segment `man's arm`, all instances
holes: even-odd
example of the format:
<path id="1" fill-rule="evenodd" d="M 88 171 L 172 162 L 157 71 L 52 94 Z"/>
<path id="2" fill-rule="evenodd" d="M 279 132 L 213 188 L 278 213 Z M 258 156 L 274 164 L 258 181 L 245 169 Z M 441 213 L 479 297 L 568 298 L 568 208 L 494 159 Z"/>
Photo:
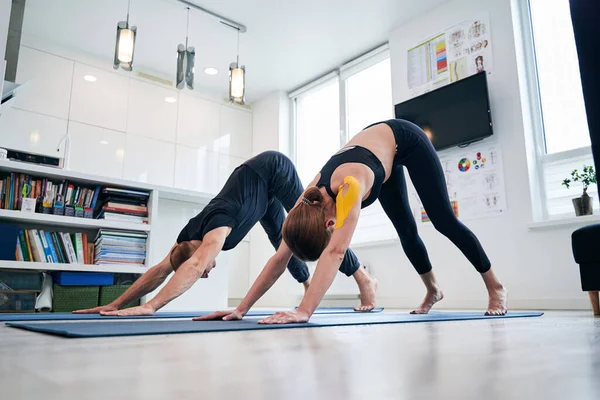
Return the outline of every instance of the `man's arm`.
<path id="1" fill-rule="evenodd" d="M 115 311 L 151 292 L 161 285 L 173 270 L 170 261 L 170 255 L 174 245 L 165 258 L 156 265 L 152 267 L 138 279 L 120 296 L 110 304 L 90 309 L 80 310 L 74 311 L 75 314 L 82 314 L 106 312 Z"/>

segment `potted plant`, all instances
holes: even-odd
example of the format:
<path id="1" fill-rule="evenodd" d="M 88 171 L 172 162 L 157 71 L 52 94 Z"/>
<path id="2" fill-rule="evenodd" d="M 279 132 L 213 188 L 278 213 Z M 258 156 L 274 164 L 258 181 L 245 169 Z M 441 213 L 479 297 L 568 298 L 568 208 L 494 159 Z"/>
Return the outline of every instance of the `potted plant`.
<path id="1" fill-rule="evenodd" d="M 593 166 L 587 166 L 583 165 L 583 172 L 580 174 L 578 170 L 576 169 L 571 172 L 570 178 L 566 178 L 562 183 L 568 190 L 573 182 L 579 182 L 583 184 L 583 193 L 580 197 L 572 199 L 575 210 L 576 216 L 591 215 L 593 214 L 592 198 L 587 194 L 587 190 L 590 185 L 597 182 L 596 174 Z"/>

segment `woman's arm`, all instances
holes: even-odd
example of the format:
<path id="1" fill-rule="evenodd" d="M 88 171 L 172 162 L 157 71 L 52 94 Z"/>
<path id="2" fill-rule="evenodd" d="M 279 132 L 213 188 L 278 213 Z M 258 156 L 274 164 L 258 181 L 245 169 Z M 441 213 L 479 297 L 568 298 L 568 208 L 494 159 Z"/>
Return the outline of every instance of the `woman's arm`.
<path id="1" fill-rule="evenodd" d="M 296 312 L 279 312 L 270 317 L 259 322 L 261 323 L 271 324 L 274 323 L 284 323 L 307 322 L 331 285 L 336 275 L 338 269 L 344 258 L 345 253 L 349 246 L 360 215 L 361 200 L 362 196 L 359 196 L 356 202 L 347 216 L 343 226 L 335 230 L 327 247 L 322 254 L 318 261 L 310 286 Z"/>
<path id="2" fill-rule="evenodd" d="M 219 319 L 228 320 L 240 320 L 256 302 L 266 293 L 285 271 L 287 264 L 292 257 L 292 253 L 283 240 L 276 253 L 270 258 L 245 297 L 235 310 L 219 311 L 206 316 L 194 318 L 194 320 L 198 321 Z"/>

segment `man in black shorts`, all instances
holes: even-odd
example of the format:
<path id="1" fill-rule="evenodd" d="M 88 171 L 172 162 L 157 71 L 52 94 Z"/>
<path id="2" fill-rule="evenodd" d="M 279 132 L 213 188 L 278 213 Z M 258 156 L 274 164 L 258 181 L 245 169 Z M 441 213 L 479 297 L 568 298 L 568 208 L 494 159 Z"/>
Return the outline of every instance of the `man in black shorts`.
<path id="1" fill-rule="evenodd" d="M 121 296 L 109 305 L 79 311 L 75 313 L 99 313 L 105 315 L 150 315 L 184 293 L 200 278 L 207 278 L 211 269 L 216 265 L 215 260 L 220 251 L 233 249 L 245 237 L 256 222 L 260 222 L 276 251 L 282 240 L 282 227 L 284 220 L 284 210 L 290 211 L 304 191 L 292 161 L 280 152 L 266 151 L 246 161 L 233 172 L 218 195 L 195 217 L 183 228 L 169 254 L 158 264 L 152 267 Z M 357 310 L 366 311 L 374 308 L 377 281 L 368 274 L 352 251 L 348 250 L 340 267 L 340 271 L 355 278 L 360 289 L 361 305 Z M 307 265 L 293 256 L 287 263 L 287 268 L 295 279 L 307 288 L 310 283 L 310 275 Z M 174 271 L 174 276 L 155 297 L 142 306 L 118 310 L 154 290 Z M 266 292 L 285 270 L 285 263 L 282 270 L 270 268 L 261 274 L 270 274 L 267 286 L 263 285 L 259 290 Z M 280 263 L 272 258 L 268 263 Z"/>

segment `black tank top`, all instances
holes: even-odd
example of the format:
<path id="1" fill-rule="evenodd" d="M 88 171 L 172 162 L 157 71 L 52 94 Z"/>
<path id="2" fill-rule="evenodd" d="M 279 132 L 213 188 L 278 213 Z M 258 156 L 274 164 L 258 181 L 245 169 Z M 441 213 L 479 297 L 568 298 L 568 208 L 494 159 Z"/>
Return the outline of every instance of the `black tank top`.
<path id="1" fill-rule="evenodd" d="M 360 163 L 365 165 L 373 171 L 374 175 L 374 180 L 369 197 L 360 204 L 362 209 L 372 204 L 378 197 L 385 178 L 385 170 L 381 162 L 371 151 L 364 147 L 357 145 L 343 148 L 330 158 L 320 171 L 320 177 L 316 187 L 324 187 L 331 198 L 335 200 L 336 196 L 331 189 L 330 184 L 332 175 L 339 165 L 349 163 Z"/>

